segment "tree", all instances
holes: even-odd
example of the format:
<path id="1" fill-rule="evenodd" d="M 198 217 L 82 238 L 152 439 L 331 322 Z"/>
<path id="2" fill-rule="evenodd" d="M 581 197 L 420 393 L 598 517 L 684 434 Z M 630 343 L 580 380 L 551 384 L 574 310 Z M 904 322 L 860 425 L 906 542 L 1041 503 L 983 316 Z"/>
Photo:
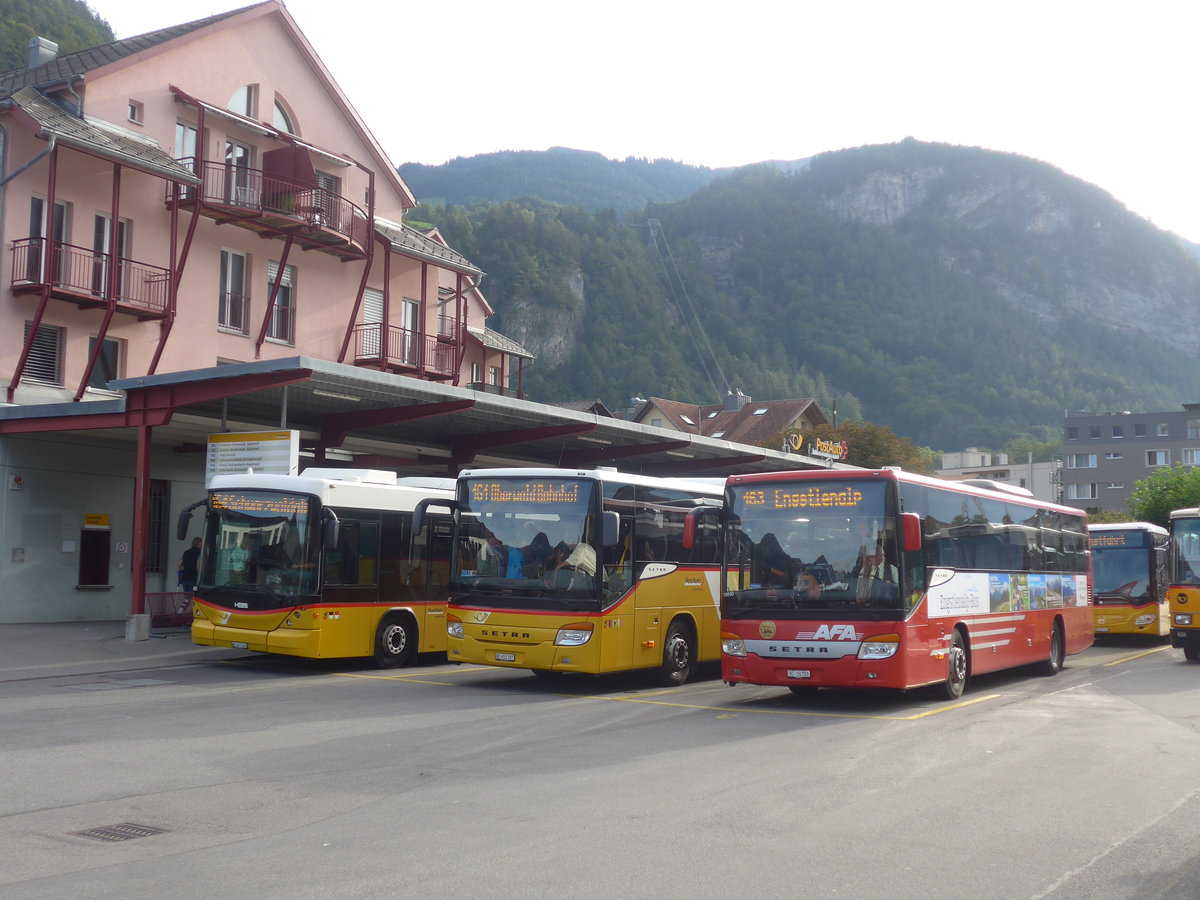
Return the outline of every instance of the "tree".
<path id="1" fill-rule="evenodd" d="M 60 55 L 112 42 L 114 38 L 109 22 L 98 16 L 83 0 L 0 0 L 0 72 L 25 67 L 28 61 L 28 48 L 31 37 L 41 36 L 58 44 Z"/>
<path id="2" fill-rule="evenodd" d="M 808 441 L 819 439 L 840 443 L 844 441 L 847 446 L 847 455 L 843 461 L 849 464 L 866 468 L 880 468 L 886 466 L 898 466 L 908 471 L 923 473 L 931 472 L 920 450 L 909 439 L 898 436 L 889 426 L 865 422 L 848 422 L 835 429 L 830 425 L 821 425 L 806 435 Z M 780 440 L 772 437 L 772 443 L 763 446 L 780 447 Z"/>
<path id="3" fill-rule="evenodd" d="M 1200 506 L 1200 467 L 1184 467 L 1180 462 L 1170 467 L 1156 468 L 1147 479 L 1138 480 L 1126 505 L 1135 520 L 1150 522 L 1168 528 L 1171 510 Z"/>

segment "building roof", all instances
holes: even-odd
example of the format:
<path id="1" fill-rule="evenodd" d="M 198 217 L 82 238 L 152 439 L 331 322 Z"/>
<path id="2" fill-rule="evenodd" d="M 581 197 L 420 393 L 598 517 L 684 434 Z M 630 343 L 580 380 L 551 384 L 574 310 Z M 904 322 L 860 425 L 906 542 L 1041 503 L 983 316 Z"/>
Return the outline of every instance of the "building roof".
<path id="1" fill-rule="evenodd" d="M 11 108 L 18 108 L 30 118 L 45 137 L 94 155 L 159 175 L 174 182 L 198 185 L 201 181 L 190 168 L 178 162 L 154 142 L 89 116 L 80 117 L 67 110 L 31 86 L 21 88 L 9 97 L 6 104 Z"/>
<path id="2" fill-rule="evenodd" d="M 60 55 L 55 59 L 34 68 L 23 67 L 0 74 L 0 99 L 8 97 L 24 86 L 49 85 L 82 75 L 95 69 L 118 61 L 239 14 L 254 7 L 274 4 L 274 0 L 251 5 L 187 23 L 166 28 L 92 48 Z"/>
<path id="3" fill-rule="evenodd" d="M 585 400 L 567 401 L 549 404 L 560 408 L 580 412 L 590 413 L 607 418 L 617 418 L 598 397 Z"/>
<path id="4" fill-rule="evenodd" d="M 814 425 L 827 424 L 828 420 L 816 402 L 812 398 L 757 402 L 750 401 L 733 410 L 726 409 L 724 405 L 697 405 L 659 398 L 649 398 L 634 415 L 634 421 L 641 421 L 651 406 L 658 409 L 678 431 L 742 443 L 754 445 L 791 427 L 798 419 L 806 418 Z"/>
<path id="5" fill-rule="evenodd" d="M 481 328 L 474 326 L 468 325 L 466 330 L 486 348 L 500 351 L 509 355 L 522 357 L 531 360 L 535 358 L 533 354 L 514 340 L 486 327 Z"/>
<path id="6" fill-rule="evenodd" d="M 376 217 L 376 231 L 390 241 L 395 250 L 469 275 L 478 276 L 484 274 L 482 270 L 468 261 L 464 256 L 444 244 L 405 224 L 397 223 Z"/>

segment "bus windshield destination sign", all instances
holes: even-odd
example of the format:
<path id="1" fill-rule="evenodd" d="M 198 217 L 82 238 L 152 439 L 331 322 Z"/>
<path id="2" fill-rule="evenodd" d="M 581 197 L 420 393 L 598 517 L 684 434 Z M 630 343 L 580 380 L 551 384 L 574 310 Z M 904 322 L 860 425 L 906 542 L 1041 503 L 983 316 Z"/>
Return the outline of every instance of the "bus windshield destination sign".
<path id="1" fill-rule="evenodd" d="M 249 493 L 222 491 L 213 491 L 212 496 L 212 508 L 247 513 L 261 513 L 284 516 L 303 515 L 308 514 L 309 500 L 306 496 L 277 493 Z"/>
<path id="2" fill-rule="evenodd" d="M 743 495 L 743 502 L 748 507 L 764 507 L 776 509 L 830 508 L 855 508 L 860 506 L 864 498 L 862 492 L 848 486 L 841 490 L 824 490 L 818 487 L 812 487 L 805 490 L 778 488 L 769 491 L 763 490 L 746 490 Z"/>
<path id="3" fill-rule="evenodd" d="M 513 481 L 492 479 L 470 481 L 470 494 L 471 502 L 546 504 L 550 505 L 567 504 L 576 504 L 579 500 L 580 482 Z"/>

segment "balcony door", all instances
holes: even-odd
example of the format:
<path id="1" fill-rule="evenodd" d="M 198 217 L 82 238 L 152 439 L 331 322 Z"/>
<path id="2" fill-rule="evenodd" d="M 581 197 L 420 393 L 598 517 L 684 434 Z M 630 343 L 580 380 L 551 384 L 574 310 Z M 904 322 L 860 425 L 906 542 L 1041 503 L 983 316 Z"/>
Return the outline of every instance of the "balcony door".
<path id="1" fill-rule="evenodd" d="M 408 299 L 404 299 L 402 305 L 402 328 L 403 340 L 402 357 L 405 364 L 415 367 L 419 366 L 419 343 L 420 339 L 419 322 L 420 305 L 418 301 Z"/>
<path id="2" fill-rule="evenodd" d="M 127 295 L 123 283 L 124 273 L 121 268 L 123 260 L 127 259 L 129 255 L 128 243 L 129 219 L 119 219 L 117 231 L 116 260 L 111 260 L 109 256 L 112 233 L 112 219 L 110 215 L 98 212 L 94 217 L 93 256 L 91 291 L 97 296 L 108 296 L 109 267 L 114 261 L 118 268 L 117 275 L 117 299 L 123 298 Z"/>
<path id="3" fill-rule="evenodd" d="M 47 280 L 58 282 L 62 267 L 62 255 L 58 248 L 64 241 L 67 229 L 67 208 L 65 203 L 55 203 L 54 208 L 53 224 L 49 223 L 47 214 L 48 204 L 45 198 L 35 196 L 31 198 L 29 236 L 37 240 L 31 240 L 26 261 L 26 270 L 27 280 L 36 283 L 43 283 Z M 53 259 L 51 271 L 45 271 L 43 267 L 44 263 Z M 53 246 L 47 247 L 47 236 Z"/>
<path id="4" fill-rule="evenodd" d="M 232 205 L 247 206 L 258 206 L 260 201 L 257 188 L 253 181 L 251 167 L 253 150 L 250 146 L 228 138 L 225 147 L 225 185 L 226 189 L 225 200 Z"/>

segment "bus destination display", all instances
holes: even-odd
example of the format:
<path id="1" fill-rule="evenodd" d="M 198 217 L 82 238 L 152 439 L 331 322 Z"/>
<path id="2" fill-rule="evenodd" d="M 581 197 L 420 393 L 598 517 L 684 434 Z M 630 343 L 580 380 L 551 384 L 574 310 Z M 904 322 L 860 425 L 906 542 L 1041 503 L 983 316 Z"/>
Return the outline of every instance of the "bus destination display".
<path id="1" fill-rule="evenodd" d="M 309 510 L 309 497 L 282 493 L 223 491 L 214 491 L 211 496 L 211 505 L 213 509 L 226 509 L 237 512 L 283 516 L 306 515 Z"/>
<path id="2" fill-rule="evenodd" d="M 559 505 L 565 504 L 570 505 L 578 503 L 580 496 L 580 486 L 578 481 L 565 482 L 549 481 L 519 481 L 495 479 L 482 479 L 470 481 L 470 499 L 472 503 L 513 503 Z"/>

